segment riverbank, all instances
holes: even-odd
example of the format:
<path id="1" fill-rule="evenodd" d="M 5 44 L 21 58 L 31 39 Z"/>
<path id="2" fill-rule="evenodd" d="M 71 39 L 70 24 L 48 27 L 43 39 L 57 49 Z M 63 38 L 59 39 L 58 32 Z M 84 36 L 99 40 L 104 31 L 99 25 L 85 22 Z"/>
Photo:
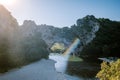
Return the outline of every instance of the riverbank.
<path id="1" fill-rule="evenodd" d="M 92 62 L 84 61 L 83 59 L 76 56 L 69 56 L 69 58 L 67 61 L 66 57 L 60 54 L 57 54 L 53 53 L 55 54 L 51 53 L 53 54 L 49 55 L 49 58 L 55 60 L 56 61 L 55 66 L 56 70 L 59 72 L 64 72 L 68 74 L 73 76 L 77 76 L 81 78 L 81 77 L 86 78 L 94 78 L 95 76 L 98 72 L 99 70 L 100 72 L 100 63 L 98 62 Z"/>
<path id="2" fill-rule="evenodd" d="M 99 63 L 85 62 L 86 61 L 79 62 L 69 61 L 68 64 L 67 68 L 66 73 L 72 75 L 85 78 L 94 78 L 96 74 L 97 74 L 100 69 L 100 64 Z"/>

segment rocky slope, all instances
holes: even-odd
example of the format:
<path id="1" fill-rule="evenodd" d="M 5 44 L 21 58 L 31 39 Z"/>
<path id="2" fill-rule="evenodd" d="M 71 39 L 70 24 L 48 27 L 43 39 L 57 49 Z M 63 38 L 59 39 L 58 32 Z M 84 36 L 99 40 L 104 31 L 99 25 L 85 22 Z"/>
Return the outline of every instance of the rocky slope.
<path id="1" fill-rule="evenodd" d="M 0 5 L 0 72 L 4 72 L 12 68 L 27 64 L 34 61 L 38 60 L 42 58 L 47 58 L 48 56 L 48 52 L 46 43 L 44 41 L 41 37 L 37 38 L 37 33 L 36 33 L 33 35 L 26 35 L 25 37 L 25 34 L 27 34 L 32 31 L 30 31 L 28 27 L 27 31 L 25 31 L 26 29 L 21 29 L 16 20 L 11 14 L 4 6 Z M 26 23 L 24 24 L 28 26 L 30 26 L 26 24 Z M 31 23 L 30 25 L 32 25 Z M 23 30 L 25 30 L 23 31 L 21 31 Z"/>
<path id="2" fill-rule="evenodd" d="M 90 42 L 95 36 L 95 32 L 97 32 L 99 28 L 99 24 L 94 16 L 89 16 L 89 15 L 81 19 L 79 19 L 77 20 L 77 24 L 70 27 L 71 28 L 67 27 L 59 28 L 53 26 L 45 25 L 46 24 L 42 25 L 37 25 L 32 21 L 24 21 L 23 25 L 21 26 L 23 31 L 24 31 L 24 30 L 29 32 L 29 34 L 33 34 L 35 32 L 40 32 L 41 34 L 42 39 L 47 43 L 50 48 L 55 42 L 59 43 L 63 43 L 67 46 L 65 47 L 68 47 L 76 37 L 80 38 L 81 42 L 84 42 L 84 45 Z"/>
<path id="3" fill-rule="evenodd" d="M 117 36 L 120 36 L 120 22 L 118 21 L 113 21 L 108 19 L 102 18 L 98 18 L 100 19 L 97 19 L 100 25 L 99 29 L 96 33 L 96 37 L 88 44 L 85 46 L 84 47 L 81 53 L 81 57 L 82 55 L 86 60 L 87 58 L 89 62 L 91 60 L 96 61 L 93 59 L 97 59 L 99 57 L 120 57 L 120 49 L 119 51 L 120 47 L 120 37 Z"/>
<path id="4" fill-rule="evenodd" d="M 68 27 L 58 28 L 53 26 L 42 24 L 44 25 L 36 25 L 36 23 L 34 21 L 30 20 L 25 20 L 23 24 L 24 25 L 18 26 L 18 24 L 15 18 L 13 18 L 11 14 L 1 5 L 0 6 L 0 24 L 1 32 L 0 30 L 1 34 L 2 32 L 8 35 L 7 36 L 7 37 L 10 36 L 11 33 L 12 35 L 12 36 L 16 36 L 18 41 L 21 39 L 21 34 L 23 38 L 24 37 L 28 37 L 33 35 L 37 33 L 38 34 L 37 36 L 42 38 L 46 43 L 49 47 L 50 48 L 53 44 L 57 42 L 58 43 L 62 43 L 67 47 L 71 44 L 76 37 L 80 38 L 81 41 L 84 45 L 90 42 L 95 36 L 95 32 L 98 31 L 99 27 L 99 23 L 98 23 L 96 18 L 94 16 L 90 15 L 87 16 L 81 19 L 78 19 L 76 22 L 76 24 L 70 27 Z M 13 34 L 15 31 L 16 33 L 17 34 Z M 11 31 L 13 32 L 12 34 Z M 19 34 L 19 38 L 18 36 Z M 12 41 L 14 41 L 13 39 Z"/>
<path id="5" fill-rule="evenodd" d="M 80 55 L 82 54 L 82 57 L 84 57 L 86 56 L 88 60 L 88 56 L 90 58 L 97 59 L 99 57 L 112 56 L 119 57 L 119 54 L 116 52 L 119 52 L 119 40 L 120 40 L 118 36 L 120 36 L 119 30 L 120 26 L 120 23 L 117 21 L 112 21 L 108 19 L 100 18 L 96 18 L 92 15 L 88 15 L 82 18 L 83 19 L 78 19 L 75 24 L 70 27 L 57 28 L 57 27 L 46 25 L 32 25 L 35 29 L 31 28 L 31 31 L 29 31 L 33 33 L 36 32 L 40 32 L 41 34 L 42 39 L 46 42 L 49 47 L 49 48 L 55 43 L 62 43 L 64 44 L 66 48 L 68 48 L 75 38 L 79 38 L 81 42 L 80 46 L 79 46 L 78 50 L 75 51 Z M 24 30 L 25 25 L 23 23 L 22 27 Z M 29 28 L 31 26 L 31 25 L 30 24 Z M 26 28 L 27 29 L 29 30 L 30 29 Z M 117 53 L 114 53 L 115 52 Z"/>
<path id="6" fill-rule="evenodd" d="M 8 69 L 11 65 L 10 66 L 11 60 L 9 58 L 10 52 L 9 51 L 11 48 L 10 44 L 14 42 L 13 41 L 14 31 L 16 31 L 16 29 L 18 26 L 18 24 L 15 18 L 13 18 L 11 14 L 8 10 L 3 7 L 5 6 L 0 5 L 0 72 L 5 70 L 2 68 L 4 68 Z"/>

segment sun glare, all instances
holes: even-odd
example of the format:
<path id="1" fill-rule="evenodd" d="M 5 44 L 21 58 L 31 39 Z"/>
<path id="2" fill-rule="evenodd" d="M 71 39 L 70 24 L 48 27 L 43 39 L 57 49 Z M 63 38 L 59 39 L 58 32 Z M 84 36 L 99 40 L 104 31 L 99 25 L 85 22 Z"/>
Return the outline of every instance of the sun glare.
<path id="1" fill-rule="evenodd" d="M 0 0 L 0 4 L 5 5 L 13 5 L 14 4 L 16 0 Z"/>

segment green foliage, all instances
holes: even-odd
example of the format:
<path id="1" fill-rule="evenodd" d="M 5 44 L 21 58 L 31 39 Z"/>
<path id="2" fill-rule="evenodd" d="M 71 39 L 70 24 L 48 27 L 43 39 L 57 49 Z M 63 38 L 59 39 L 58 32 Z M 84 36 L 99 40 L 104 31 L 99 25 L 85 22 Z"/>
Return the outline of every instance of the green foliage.
<path id="1" fill-rule="evenodd" d="M 103 55 L 101 51 L 101 48 L 98 46 L 91 44 L 89 44 L 85 46 L 80 54 L 80 58 L 81 57 L 86 61 L 95 61 L 99 59 L 97 58 Z"/>
<path id="2" fill-rule="evenodd" d="M 10 43 L 10 41 L 9 37 L 4 35 L 3 38 L 1 35 L 0 38 L 0 73 L 3 72 L 5 72 L 13 68 L 19 67 L 30 63 L 41 59 L 44 58 L 48 58 L 49 52 L 47 49 L 48 49 L 47 46 L 47 45 L 41 37 L 39 32 L 38 34 L 37 31 L 35 34 L 27 37 L 17 38 L 21 36 L 16 37 L 14 37 L 19 39 L 12 39 L 14 43 Z M 20 41 L 15 41 L 18 40 Z M 19 40 L 20 39 L 22 40 Z"/>
<path id="3" fill-rule="evenodd" d="M 76 56 L 70 55 L 69 60 L 70 61 L 75 62 L 79 62 L 83 61 L 82 58 L 80 58 Z"/>
<path id="4" fill-rule="evenodd" d="M 9 70 L 9 69 L 13 67 L 12 61 L 9 59 L 9 52 L 8 51 L 9 47 L 9 43 L 8 39 L 4 34 L 4 37 L 0 36 L 0 72 L 4 72 Z"/>
<path id="5" fill-rule="evenodd" d="M 109 63 L 105 62 L 104 61 L 101 65 L 101 71 L 98 72 L 96 76 L 98 78 L 101 80 L 120 80 L 120 59 L 117 60 L 117 61 Z"/>
<path id="6" fill-rule="evenodd" d="M 99 25 L 100 23 L 100 27 L 98 31 L 97 33 L 96 31 L 96 36 L 91 43 L 90 43 L 85 46 L 84 47 L 81 53 L 79 54 L 82 56 L 87 56 L 91 59 L 94 59 L 92 58 L 97 59 L 99 57 L 112 57 L 110 56 L 116 57 L 120 57 L 120 54 L 117 54 L 120 52 L 119 48 L 120 50 L 120 36 L 119 38 L 120 34 L 120 22 L 114 21 L 112 21 L 108 19 L 100 18 L 99 20 L 98 18 Z"/>
<path id="7" fill-rule="evenodd" d="M 23 54 L 25 58 L 25 61 L 29 62 L 27 63 L 38 60 L 42 58 L 48 58 L 49 52 L 47 49 L 48 49 L 47 46 L 47 45 L 41 37 L 39 32 L 38 34 L 37 32 L 33 35 L 29 36 L 24 39 L 22 43 L 22 48 L 21 46 L 22 50 L 21 54 Z"/>

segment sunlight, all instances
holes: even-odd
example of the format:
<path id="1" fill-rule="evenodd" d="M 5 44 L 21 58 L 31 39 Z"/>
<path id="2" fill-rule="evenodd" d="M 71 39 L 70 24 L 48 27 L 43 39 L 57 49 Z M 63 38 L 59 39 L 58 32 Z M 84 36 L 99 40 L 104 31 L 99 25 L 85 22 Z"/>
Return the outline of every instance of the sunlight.
<path id="1" fill-rule="evenodd" d="M 80 41 L 77 37 L 70 46 L 63 54 L 64 56 L 68 56 L 72 53 L 74 52 L 75 48 L 77 48 L 78 44 L 80 44 Z"/>
<path id="2" fill-rule="evenodd" d="M 14 4 L 16 0 L 0 0 L 0 4 L 5 5 L 13 5 Z"/>
<path id="3" fill-rule="evenodd" d="M 52 53 L 49 55 L 49 59 L 51 59 L 57 62 L 55 64 L 56 71 L 60 72 L 65 73 L 65 72 L 67 68 L 67 63 L 70 57 L 70 55 L 73 51 L 74 53 L 74 51 L 77 47 L 79 43 L 80 45 L 80 40 L 77 38 L 76 38 L 67 50 L 62 54 L 56 53 Z M 79 61 L 83 61 L 81 60 L 79 59 Z M 78 62 L 78 57 L 77 60 Z M 72 58 L 71 60 L 73 60 Z M 74 59 L 75 61 L 75 58 Z"/>

